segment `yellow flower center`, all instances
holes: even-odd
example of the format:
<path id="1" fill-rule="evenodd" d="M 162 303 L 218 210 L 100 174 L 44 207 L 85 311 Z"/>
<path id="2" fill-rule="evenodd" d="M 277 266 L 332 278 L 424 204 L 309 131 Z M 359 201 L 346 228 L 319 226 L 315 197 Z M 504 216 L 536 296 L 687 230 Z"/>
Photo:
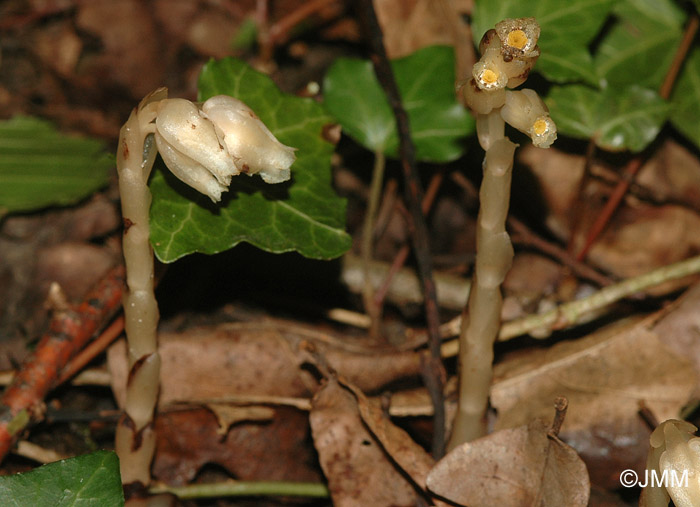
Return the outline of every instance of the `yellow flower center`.
<path id="1" fill-rule="evenodd" d="M 525 48 L 529 41 L 529 39 L 523 30 L 517 29 L 508 33 L 507 40 L 507 44 L 512 47 L 519 49 Z"/>
<path id="2" fill-rule="evenodd" d="M 533 128 L 534 133 L 539 136 L 544 134 L 547 130 L 548 129 L 548 125 L 545 119 L 539 119 L 534 122 L 532 129 Z"/>
<path id="3" fill-rule="evenodd" d="M 492 70 L 490 69 L 485 69 L 481 75 L 481 79 L 484 84 L 491 85 L 497 83 L 498 79 L 498 74 Z"/>

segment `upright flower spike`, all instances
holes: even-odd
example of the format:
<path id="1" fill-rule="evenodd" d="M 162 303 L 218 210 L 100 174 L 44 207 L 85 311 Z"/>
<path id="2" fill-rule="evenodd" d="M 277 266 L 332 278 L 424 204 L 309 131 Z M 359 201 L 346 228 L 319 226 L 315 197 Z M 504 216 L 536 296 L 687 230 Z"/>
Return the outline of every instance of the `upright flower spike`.
<path id="1" fill-rule="evenodd" d="M 232 177 L 241 173 L 258 174 L 268 183 L 278 183 L 290 179 L 290 168 L 295 159 L 294 149 L 281 144 L 248 106 L 234 98 L 223 96 L 213 97 L 200 106 L 183 99 L 167 99 L 167 90 L 162 88 L 147 96 L 132 113 L 120 132 L 117 166 L 124 224 L 123 249 L 126 264 L 127 288 L 124 300 L 124 309 L 130 368 L 128 379 L 124 412 L 117 426 L 115 446 L 119 458 L 123 483 L 143 488 L 150 483 L 150 466 L 155 450 L 155 436 L 153 419 L 158 393 L 160 361 L 157 346 L 158 307 L 154 295 L 153 253 L 149 241 L 149 210 L 151 199 L 148 182 L 158 148 L 166 165 L 180 180 L 217 202 L 228 188 Z"/>
<path id="2" fill-rule="evenodd" d="M 529 135 L 536 147 L 549 147 L 556 138 L 556 126 L 549 116 L 545 105 L 533 90 L 512 91 L 505 88 L 518 86 L 524 82 L 540 54 L 537 44 L 540 33 L 539 25 L 533 18 L 505 19 L 484 35 L 479 46 L 482 56 L 473 68 L 473 77 L 462 90 L 468 105 L 475 113 L 478 139 L 485 152 L 476 238 L 477 253 L 471 291 L 463 314 L 460 335 L 458 407 L 449 444 L 450 449 L 486 434 L 486 415 L 492 376 L 493 346 L 499 332 L 502 301 L 500 287 L 512 263 L 513 249 L 505 227 L 508 208 L 515 145 L 504 134 L 506 122 Z"/>

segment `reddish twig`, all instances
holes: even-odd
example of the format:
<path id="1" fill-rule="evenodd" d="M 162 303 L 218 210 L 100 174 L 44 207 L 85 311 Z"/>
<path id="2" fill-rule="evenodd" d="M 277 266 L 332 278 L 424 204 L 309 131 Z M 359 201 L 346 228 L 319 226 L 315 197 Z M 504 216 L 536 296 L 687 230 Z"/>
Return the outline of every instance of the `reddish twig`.
<path id="1" fill-rule="evenodd" d="M 281 43 L 289 36 L 289 32 L 303 21 L 326 7 L 336 0 L 309 0 L 303 3 L 297 8 L 272 25 L 269 30 L 269 43 L 273 45 Z"/>
<path id="2" fill-rule="evenodd" d="M 374 300 L 374 304 L 381 307 L 385 298 L 392 281 L 396 275 L 404 265 L 410 252 L 410 245 L 404 245 L 399 251 L 394 259 L 389 271 L 379 287 L 375 293 Z M 422 201 L 421 206 L 423 214 L 427 214 L 430 210 L 443 180 L 444 176 L 442 172 L 438 172 L 433 175 Z"/>
<path id="3" fill-rule="evenodd" d="M 118 266 L 111 271 L 87 296 L 80 306 L 57 311 L 50 324 L 49 330 L 41 339 L 36 349 L 25 362 L 2 396 L 2 408 L 0 408 L 0 459 L 4 458 L 16 441 L 21 431 L 31 423 L 40 419 L 43 411 L 43 399 L 57 384 L 58 377 L 67 363 L 88 341 L 99 328 L 120 308 L 124 282 L 124 266 Z"/>
<path id="4" fill-rule="evenodd" d="M 117 338 L 121 335 L 124 330 L 124 316 L 119 316 L 94 340 L 79 352 L 66 366 L 62 371 L 60 376 L 56 384 L 59 385 L 64 383 L 81 371 L 89 363 L 109 346 Z"/>
<path id="5" fill-rule="evenodd" d="M 383 34 L 371 0 L 364 0 L 358 3 L 368 34 L 372 50 L 372 60 L 378 80 L 386 94 L 396 120 L 399 143 L 399 151 L 404 179 L 404 189 L 413 224 L 412 239 L 424 295 L 429 341 L 430 355 L 423 369 L 423 379 L 430 394 L 434 410 L 432 451 L 435 458 L 439 458 L 444 454 L 445 434 L 445 417 L 443 387 L 445 374 L 440 353 L 439 317 L 435 284 L 432 273 L 432 260 L 430 252 L 428 229 L 421 208 L 422 197 L 423 193 L 415 162 L 415 150 L 411 140 L 408 116 L 401 102 L 400 95 L 392 69 L 387 56 L 383 41 Z"/>
<path id="6" fill-rule="evenodd" d="M 512 231 L 513 242 L 520 245 L 530 246 L 543 253 L 555 259 L 568 268 L 574 273 L 582 278 L 589 280 L 603 287 L 607 286 L 613 283 L 612 279 L 600 273 L 588 265 L 573 258 L 567 250 L 540 237 L 532 231 L 523 222 L 512 216 L 507 218 L 509 227 Z"/>
<path id="7" fill-rule="evenodd" d="M 606 204 L 589 231 L 584 246 L 575 258 L 580 261 L 584 259 L 592 246 L 606 227 L 615 211 L 616 211 L 634 179 L 642 166 L 643 157 L 639 155 L 629 161 L 623 172 L 622 177 Z M 697 32 L 700 22 L 696 11 L 691 16 L 684 32 L 683 38 L 677 49 L 672 63 L 659 90 L 659 94 L 665 101 L 669 98 L 674 84 Z"/>

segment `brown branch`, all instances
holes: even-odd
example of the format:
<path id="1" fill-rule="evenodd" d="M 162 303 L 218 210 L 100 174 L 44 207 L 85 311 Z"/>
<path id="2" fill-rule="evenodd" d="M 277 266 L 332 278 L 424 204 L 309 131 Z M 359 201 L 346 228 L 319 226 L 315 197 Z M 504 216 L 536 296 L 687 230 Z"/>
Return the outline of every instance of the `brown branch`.
<path id="1" fill-rule="evenodd" d="M 432 262 L 430 251 L 428 231 L 424 216 L 421 210 L 422 190 L 415 163 L 415 151 L 410 135 L 408 115 L 402 105 L 398 88 L 383 43 L 383 35 L 371 0 L 363 0 L 358 4 L 367 31 L 372 51 L 372 60 L 377 77 L 387 96 L 390 105 L 395 116 L 399 140 L 399 151 L 404 178 L 404 188 L 413 223 L 413 232 L 412 239 L 425 298 L 426 317 L 430 339 L 429 344 L 430 355 L 424 371 L 423 379 L 430 394 L 435 412 L 432 451 L 435 458 L 441 457 L 444 453 L 445 427 L 445 416 L 443 390 L 445 376 L 440 351 L 439 317 L 435 285 L 432 274 Z"/>
<path id="2" fill-rule="evenodd" d="M 595 242 L 608 224 L 612 216 L 619 206 L 640 169 L 644 160 L 643 155 L 638 155 L 629 161 L 623 172 L 621 180 L 613 191 L 609 199 L 589 231 L 584 246 L 575 258 L 578 260 L 583 260 Z M 672 62 L 666 74 L 664 81 L 659 90 L 659 94 L 663 99 L 668 100 L 677 77 L 697 32 L 700 23 L 698 13 L 694 11 L 685 29 L 683 38 L 677 49 Z"/>
<path id="3" fill-rule="evenodd" d="M 16 442 L 20 434 L 28 425 L 41 419 L 43 408 L 43 398 L 58 384 L 57 380 L 62 370 L 68 362 L 90 339 L 97 330 L 120 308 L 124 284 L 124 268 L 120 265 L 112 270 L 87 296 L 79 306 L 58 311 L 51 322 L 49 330 L 42 338 L 34 353 L 30 355 L 2 396 L 2 408 L 0 408 L 0 459 L 4 458 L 11 448 Z"/>

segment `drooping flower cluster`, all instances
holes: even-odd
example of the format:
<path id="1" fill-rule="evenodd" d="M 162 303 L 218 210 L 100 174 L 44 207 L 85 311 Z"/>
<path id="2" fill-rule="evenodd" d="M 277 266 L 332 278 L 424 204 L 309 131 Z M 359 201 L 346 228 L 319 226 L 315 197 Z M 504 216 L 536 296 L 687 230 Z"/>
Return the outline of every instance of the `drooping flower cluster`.
<path id="1" fill-rule="evenodd" d="M 155 140 L 162 158 L 173 174 L 188 185 L 208 196 L 215 202 L 220 201 L 222 192 L 227 190 L 233 176 L 243 173 L 248 175 L 259 174 L 266 183 L 279 183 L 290 179 L 290 168 L 295 159 L 294 149 L 279 142 L 266 126 L 246 104 L 230 96 L 220 95 L 209 99 L 199 106 L 185 99 L 165 99 L 159 102 L 155 126 Z"/>
<path id="2" fill-rule="evenodd" d="M 534 18 L 504 19 L 482 37 L 479 48 L 482 57 L 473 67 L 471 80 L 462 88 L 468 106 L 477 114 L 487 114 L 498 108 L 505 121 L 531 138 L 535 146 L 548 149 L 557 137 L 556 126 L 550 117 L 546 106 L 534 90 L 527 89 L 516 91 L 506 89 L 517 87 L 524 83 L 540 54 L 537 44 L 540 33 L 539 26 Z"/>

